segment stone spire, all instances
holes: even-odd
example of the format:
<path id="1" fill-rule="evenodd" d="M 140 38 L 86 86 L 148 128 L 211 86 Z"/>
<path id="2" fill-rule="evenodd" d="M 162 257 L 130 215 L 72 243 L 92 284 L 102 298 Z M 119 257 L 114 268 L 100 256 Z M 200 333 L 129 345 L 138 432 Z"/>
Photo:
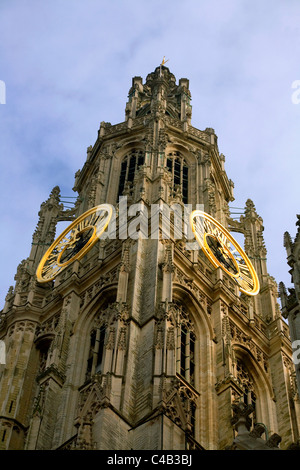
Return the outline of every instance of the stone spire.
<path id="1" fill-rule="evenodd" d="M 32 238 L 32 249 L 29 258 L 30 264 L 35 265 L 39 262 L 46 248 L 48 248 L 55 239 L 57 221 L 63 209 L 63 205 L 60 201 L 60 188 L 56 185 L 52 190 L 47 200 L 41 204 L 39 214 L 39 220 Z"/>
<path id="2" fill-rule="evenodd" d="M 126 120 L 133 119 L 140 116 L 145 116 L 153 118 L 156 120 L 165 118 L 163 116 L 169 116 L 180 120 L 189 124 L 191 123 L 191 104 L 190 106 L 191 95 L 189 89 L 189 80 L 185 78 L 181 78 L 177 86 L 175 77 L 167 67 L 161 65 L 148 75 L 144 84 L 141 77 L 134 77 L 132 81 L 132 85 L 129 91 L 125 112 Z"/>
<path id="3" fill-rule="evenodd" d="M 289 324 L 291 339 L 294 345 L 298 346 L 298 342 L 300 341 L 300 256 L 300 215 L 297 215 L 297 219 L 296 226 L 298 227 L 296 236 L 293 242 L 291 235 L 287 232 L 284 233 L 284 237 L 283 244 L 286 250 L 287 256 L 287 263 L 290 268 L 289 272 L 291 275 L 291 282 L 293 283 L 293 287 L 287 289 L 282 281 L 279 287 L 279 295 L 281 300 L 282 314 L 288 320 Z M 297 349 L 295 349 L 295 354 L 296 361 L 295 365 L 296 371 L 296 376 L 298 391 L 298 396 L 300 393 L 300 374 L 299 353 Z"/>

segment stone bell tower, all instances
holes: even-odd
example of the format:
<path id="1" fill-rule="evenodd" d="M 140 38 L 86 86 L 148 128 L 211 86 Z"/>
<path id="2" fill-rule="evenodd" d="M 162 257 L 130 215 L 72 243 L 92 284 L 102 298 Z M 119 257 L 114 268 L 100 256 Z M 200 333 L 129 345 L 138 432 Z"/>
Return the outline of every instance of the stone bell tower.
<path id="1" fill-rule="evenodd" d="M 298 228 L 294 241 L 288 232 L 285 232 L 284 237 L 284 247 L 286 248 L 287 256 L 287 262 L 290 268 L 291 280 L 293 284 L 293 287 L 287 290 L 283 282 L 280 282 L 279 289 L 282 307 L 282 313 L 284 317 L 288 319 L 290 330 L 291 339 L 293 342 L 296 367 L 296 375 L 298 390 L 298 396 L 300 393 L 300 318 L 300 215 L 297 215 L 297 220 L 296 225 Z"/>
<path id="2" fill-rule="evenodd" d="M 232 446 L 239 449 L 238 430 L 242 419 L 247 423 L 246 432 L 259 437 L 260 446 L 287 448 L 299 438 L 300 413 L 295 386 L 291 344 L 287 324 L 282 320 L 277 300 L 277 285 L 267 270 L 262 220 L 250 199 L 246 201 L 244 213 L 237 222 L 231 217 L 229 204 L 233 201 L 233 183 L 226 174 L 224 154 L 219 153 L 217 136 L 211 127 L 201 131 L 191 125 L 191 97 L 188 79 L 182 78 L 178 82 L 166 66 L 160 66 L 144 80 L 140 77 L 133 78 L 126 105 L 124 122 L 114 125 L 102 121 L 94 146 L 88 147 L 85 164 L 75 175 L 74 191 L 78 196 L 73 209 L 66 209 L 61 201 L 59 187 L 54 188 L 49 198 L 41 207 L 30 254 L 18 267 L 15 286 L 10 288 L 1 316 L 0 335 L 6 346 L 6 364 L 0 366 L 0 449 L 151 449 L 222 449 Z M 253 263 L 260 281 L 260 292 L 254 298 L 241 293 L 235 280 L 220 268 L 215 268 L 200 250 L 188 250 L 186 231 L 177 236 L 184 223 L 178 223 L 172 212 L 169 238 L 163 230 L 164 216 L 159 217 L 156 228 L 149 224 L 151 210 L 173 205 L 183 211 L 188 204 L 193 210 L 199 205 L 229 230 L 245 235 L 245 250 Z M 116 211 L 116 236 L 102 239 L 80 260 L 74 261 L 52 281 L 42 284 L 37 281 L 36 270 L 41 258 L 55 237 L 55 226 L 60 221 L 72 221 L 89 209 L 104 202 L 113 205 Z"/>

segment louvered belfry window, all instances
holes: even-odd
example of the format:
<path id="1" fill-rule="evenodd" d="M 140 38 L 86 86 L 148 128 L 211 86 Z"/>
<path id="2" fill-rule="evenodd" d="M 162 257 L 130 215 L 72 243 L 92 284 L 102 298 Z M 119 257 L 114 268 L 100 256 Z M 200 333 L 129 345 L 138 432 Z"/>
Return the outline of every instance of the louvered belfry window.
<path id="1" fill-rule="evenodd" d="M 182 200 L 184 204 L 188 204 L 188 167 L 185 160 L 179 152 L 172 152 L 167 155 L 167 163 L 166 161 L 168 171 L 172 174 L 172 189 L 175 194 L 178 189 L 182 193 Z"/>
<path id="2" fill-rule="evenodd" d="M 121 169 L 120 173 L 119 186 L 118 196 L 122 196 L 125 189 L 129 189 L 129 190 L 133 189 L 133 184 L 135 175 L 137 170 L 143 165 L 145 160 L 144 157 L 144 152 L 140 150 L 132 150 L 129 154 L 125 156 L 121 164 Z"/>

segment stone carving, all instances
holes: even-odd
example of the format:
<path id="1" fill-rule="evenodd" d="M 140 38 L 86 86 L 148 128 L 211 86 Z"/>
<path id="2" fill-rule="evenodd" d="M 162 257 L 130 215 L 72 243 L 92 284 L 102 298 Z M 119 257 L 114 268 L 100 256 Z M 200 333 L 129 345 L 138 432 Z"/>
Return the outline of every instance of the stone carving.
<path id="1" fill-rule="evenodd" d="M 80 390 L 80 399 L 78 409 L 78 416 L 75 422 L 75 425 L 78 429 L 76 444 L 76 449 L 91 450 L 94 448 L 92 430 L 93 424 L 93 420 L 101 408 L 108 406 L 110 400 L 111 386 L 111 378 L 109 374 L 102 376 L 94 376 L 87 386 Z"/>
<path id="2" fill-rule="evenodd" d="M 288 392 L 291 399 L 298 399 L 297 381 L 296 378 L 296 369 L 294 364 L 290 357 L 283 353 L 283 363 L 286 369 L 287 369 L 288 379 L 289 380 L 288 385 Z"/>
<path id="3" fill-rule="evenodd" d="M 187 432 L 192 432 L 192 421 L 198 397 L 198 393 L 185 385 L 177 378 L 173 378 L 169 384 L 164 383 L 162 390 L 162 405 L 164 412 L 170 419 Z"/>
<path id="4" fill-rule="evenodd" d="M 112 283 L 117 282 L 120 265 L 119 266 L 108 272 L 102 275 L 98 281 L 97 281 L 85 291 L 80 295 L 81 302 L 80 303 L 80 308 L 83 308 L 96 296 L 100 289 L 101 289 Z"/>
<path id="5" fill-rule="evenodd" d="M 249 431 L 252 424 L 252 419 L 248 416 L 253 413 L 254 409 L 252 405 L 247 405 L 243 402 L 238 402 L 240 403 L 233 403 L 232 407 L 233 411 L 233 416 L 231 419 L 231 423 L 239 433 L 243 433 Z"/>
<path id="6" fill-rule="evenodd" d="M 186 274 L 177 267 L 175 265 L 174 271 L 174 275 L 173 282 L 176 283 L 176 282 L 182 285 L 190 290 L 195 296 L 199 302 L 203 306 L 205 306 L 206 302 L 206 300 L 205 296 L 192 280 L 194 279 L 187 278 Z"/>
<path id="7" fill-rule="evenodd" d="M 258 423 L 256 424 L 255 424 L 253 429 L 249 434 L 249 436 L 256 438 L 260 438 L 265 432 L 265 426 L 263 424 L 259 423 Z"/>
<path id="8" fill-rule="evenodd" d="M 167 332 L 167 338 L 166 345 L 167 349 L 172 350 L 176 349 L 175 348 L 175 332 L 174 327 L 170 327 Z"/>
<path id="9" fill-rule="evenodd" d="M 163 326 L 158 326 L 156 330 L 156 333 L 154 345 L 155 349 L 163 349 L 164 345 L 164 331 L 162 327 Z"/>
<path id="10" fill-rule="evenodd" d="M 60 189 L 57 185 L 51 192 L 49 197 L 46 201 L 41 204 L 39 214 L 39 220 L 35 231 L 33 235 L 32 241 L 32 245 L 50 246 L 50 244 L 54 241 L 57 221 L 63 210 L 63 205 L 60 201 Z"/>
<path id="11" fill-rule="evenodd" d="M 108 350 L 112 350 L 114 349 L 115 341 L 115 329 L 114 327 L 110 327 L 108 332 L 106 338 L 105 348 Z"/>
<path id="12" fill-rule="evenodd" d="M 274 433 L 268 440 L 266 443 L 267 446 L 271 448 L 278 448 L 278 446 L 280 443 L 282 439 L 278 434 Z"/>
<path id="13" fill-rule="evenodd" d="M 210 213 L 214 218 L 217 210 L 216 199 L 216 188 L 214 183 L 210 178 L 206 178 L 204 181 L 205 189 L 207 191 L 208 197 L 208 201 L 210 212 Z"/>
<path id="14" fill-rule="evenodd" d="M 97 187 L 97 178 L 96 171 L 95 173 L 91 178 L 89 185 L 88 202 L 88 207 L 90 208 L 95 206 L 96 193 Z"/>
<path id="15" fill-rule="evenodd" d="M 130 247 L 131 243 L 125 242 L 124 241 L 123 248 L 121 262 L 119 270 L 121 271 L 119 272 L 125 272 L 129 273 L 130 271 Z"/>
<path id="16" fill-rule="evenodd" d="M 165 244 L 164 262 L 162 266 L 163 272 L 170 272 L 170 273 L 174 272 L 174 268 L 172 252 L 172 244 L 168 243 Z"/>
<path id="17" fill-rule="evenodd" d="M 230 321 L 231 337 L 234 342 L 239 343 L 247 347 L 251 352 L 258 362 L 259 362 L 267 374 L 269 371 L 267 357 L 265 353 L 255 344 L 251 337 L 247 335 L 231 320 Z"/>
<path id="18" fill-rule="evenodd" d="M 36 397 L 34 399 L 33 410 L 32 415 L 42 417 L 45 400 L 46 391 L 48 387 L 49 383 L 42 383 L 44 384 L 39 384 L 38 393 Z"/>
<path id="19" fill-rule="evenodd" d="M 234 353 L 231 342 L 232 340 L 230 325 L 230 322 L 228 314 L 228 309 L 222 302 L 221 309 L 223 311 L 222 322 L 222 330 L 223 352 L 223 362 L 225 366 L 225 377 L 233 374 L 232 365 L 235 359 Z"/>
<path id="20" fill-rule="evenodd" d="M 121 327 L 120 329 L 118 341 L 117 347 L 120 351 L 121 350 L 125 351 L 127 342 L 126 336 L 127 328 L 125 327 Z"/>
<path id="21" fill-rule="evenodd" d="M 255 395 L 254 386 L 253 380 L 251 375 L 248 370 L 245 366 L 243 362 L 239 360 L 237 360 L 236 367 L 236 373 L 237 381 L 239 385 L 244 392 L 245 393 L 251 393 L 253 399 Z"/>
<path id="22" fill-rule="evenodd" d="M 94 323 L 97 327 L 101 326 L 102 324 L 108 326 L 113 325 L 115 322 L 120 321 L 123 323 L 127 323 L 128 317 L 128 306 L 125 304 L 116 302 L 108 305 L 104 310 L 100 310 L 98 314 L 95 318 Z"/>
<path id="23" fill-rule="evenodd" d="M 188 312 L 180 302 L 162 302 L 159 307 L 158 312 L 158 325 L 162 324 L 166 320 L 170 326 L 175 327 L 182 325 L 186 326 L 188 330 L 194 332 L 194 324 Z"/>

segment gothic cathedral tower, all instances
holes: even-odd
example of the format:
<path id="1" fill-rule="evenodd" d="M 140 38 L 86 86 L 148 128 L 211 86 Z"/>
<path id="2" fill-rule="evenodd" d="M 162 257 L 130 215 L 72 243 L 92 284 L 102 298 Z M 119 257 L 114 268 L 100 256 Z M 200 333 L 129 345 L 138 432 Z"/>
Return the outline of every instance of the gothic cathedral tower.
<path id="1" fill-rule="evenodd" d="M 219 153 L 216 133 L 211 127 L 201 131 L 191 125 L 191 98 L 188 79 L 177 80 L 167 67 L 160 66 L 143 81 L 141 77 L 133 77 L 125 112 L 125 122 L 114 125 L 102 121 L 95 144 L 87 149 L 87 158 L 81 170 L 76 173 L 74 191 L 79 195 L 73 209 L 66 209 L 61 201 L 59 188 L 55 187 L 41 207 L 29 257 L 18 265 L 15 287 L 10 287 L 0 319 L 0 338 L 6 342 L 6 364 L 0 366 L 0 449 L 151 449 L 224 449 L 236 442 L 238 427 L 233 425 L 243 417 L 253 441 L 286 449 L 299 438 L 300 413 L 288 327 L 281 317 L 277 299 L 277 284 L 267 271 L 262 219 L 258 215 L 252 201 L 247 199 L 244 212 L 238 221 L 231 218 L 229 204 L 233 199 L 233 184 L 224 170 L 225 157 Z M 190 205 L 194 210 L 198 205 L 230 231 L 244 234 L 246 253 L 252 261 L 260 281 L 260 292 L 252 297 L 240 293 L 237 284 L 220 268 L 215 268 L 201 250 L 186 250 L 186 237 L 176 238 L 173 219 L 170 237 L 151 237 L 151 227 L 142 233 L 140 215 L 130 210 L 134 204 L 149 215 L 153 206 Z M 117 236 L 99 240 L 83 258 L 75 261 L 48 283 L 38 283 L 35 270 L 47 248 L 55 240 L 56 226 L 59 221 L 72 221 L 89 209 L 104 202 L 113 205 L 117 215 Z M 121 220 L 120 195 L 127 198 L 127 220 Z M 126 232 L 129 223 L 136 225 L 138 237 L 129 237 Z M 162 236 L 160 219 L 157 232 Z"/>

